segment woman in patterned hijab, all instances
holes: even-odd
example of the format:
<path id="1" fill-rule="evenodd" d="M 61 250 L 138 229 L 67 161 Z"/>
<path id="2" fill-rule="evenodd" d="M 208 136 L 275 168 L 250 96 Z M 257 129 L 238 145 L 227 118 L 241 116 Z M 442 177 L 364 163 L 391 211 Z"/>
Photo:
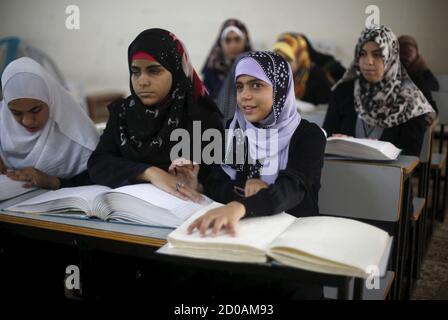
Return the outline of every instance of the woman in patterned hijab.
<path id="1" fill-rule="evenodd" d="M 419 155 L 425 129 L 434 114 L 434 110 L 423 94 L 412 81 L 400 61 L 399 52 L 399 45 L 396 35 L 386 26 L 373 26 L 363 30 L 356 45 L 354 62 L 343 77 L 334 87 L 327 114 L 323 126 L 329 135 L 340 134 L 364 138 L 378 139 L 391 142 L 403 150 L 404 154 Z"/>
<path id="2" fill-rule="evenodd" d="M 278 164 L 279 169 L 285 168 L 288 160 L 288 148 L 290 139 L 301 120 L 296 108 L 294 94 L 292 89 L 293 85 L 292 77 L 288 77 L 290 68 L 276 53 L 260 52 L 249 53 L 245 58 L 241 59 L 236 67 L 235 74 L 236 89 L 238 93 L 240 85 L 237 80 L 241 75 L 248 75 L 261 80 L 273 87 L 273 100 L 269 107 L 269 114 L 258 122 L 253 120 L 258 115 L 254 111 L 263 111 L 261 107 L 249 109 L 256 102 L 246 103 L 240 100 L 233 119 L 229 126 L 228 142 L 233 142 L 237 145 L 231 149 L 228 145 L 226 156 L 226 163 L 232 163 L 223 165 L 224 170 L 233 180 L 238 173 L 244 175 L 244 179 L 260 178 L 267 183 L 273 183 L 277 177 L 278 169 L 272 174 L 263 174 L 263 166 L 267 165 L 270 157 L 275 157 Z M 266 134 L 266 139 L 276 139 L 278 147 L 274 155 L 268 148 L 272 145 L 271 141 L 266 142 L 262 138 L 261 131 L 269 131 L 275 130 L 276 135 Z M 246 158 L 250 157 L 252 160 L 246 159 L 243 164 L 235 163 L 238 156 L 235 152 L 239 150 L 248 150 Z M 249 129 L 257 133 L 253 135 L 246 134 L 247 139 L 244 139 L 245 134 Z M 238 147 L 238 143 L 246 146 Z M 263 158 L 264 154 L 268 157 Z"/>
<path id="3" fill-rule="evenodd" d="M 292 33 L 284 33 L 278 37 L 276 44 L 274 46 L 274 51 L 284 56 L 290 64 L 294 75 L 294 90 L 297 99 L 302 99 L 305 93 L 307 81 L 309 79 L 311 67 L 311 60 L 306 41 L 301 35 Z"/>
<path id="4" fill-rule="evenodd" d="M 194 186 L 168 172 L 172 161 L 171 151 L 178 142 L 170 140 L 175 129 L 187 130 L 192 145 L 194 121 L 200 121 L 201 133 L 209 128 L 222 129 L 220 114 L 213 102 L 208 99 L 206 90 L 192 66 L 184 46 L 173 33 L 160 29 L 149 29 L 140 33 L 128 48 L 128 63 L 130 75 L 130 85 L 131 95 L 124 99 L 117 100 L 108 107 L 110 115 L 106 128 L 96 150 L 92 154 L 88 163 L 89 174 L 94 182 L 114 188 L 125 185 L 146 182 L 150 182 L 161 189 L 181 198 L 199 200 L 198 185 Z M 189 154 L 180 156 L 196 162 L 202 161 L 193 154 L 191 145 Z M 207 175 L 207 168 L 202 166 L 199 175 L 199 181 Z"/>
<path id="5" fill-rule="evenodd" d="M 315 105 L 322 104 L 327 104 L 330 95 L 332 84 L 329 79 L 328 73 L 312 61 L 308 45 L 306 39 L 299 33 L 288 32 L 280 35 L 277 40 L 274 46 L 274 51 L 283 56 L 290 64 L 294 77 L 294 89 L 296 98 Z"/>
<path id="6" fill-rule="evenodd" d="M 237 93 L 237 106 L 234 117 L 227 133 L 225 162 L 212 173 L 205 187 L 206 194 L 214 200 L 228 205 L 211 210 L 190 225 L 190 232 L 197 228 L 204 235 L 211 226 L 215 235 L 224 227 L 228 233 L 234 234 L 236 225 L 242 217 L 261 216 L 271 215 L 285 211 L 296 216 L 318 215 L 317 201 L 325 142 L 324 132 L 316 125 L 302 119 L 296 109 L 292 71 L 287 61 L 280 54 L 264 51 L 250 52 L 239 60 L 236 66 L 234 79 Z"/>
<path id="7" fill-rule="evenodd" d="M 428 113 L 435 112 L 424 96 L 410 78 L 400 61 L 399 50 L 399 44 L 396 36 L 388 27 L 382 26 L 375 26 L 370 28 L 366 28 L 361 34 L 358 40 L 355 51 L 355 60 L 350 68 L 341 81 L 343 82 L 355 79 L 355 88 L 354 92 L 355 102 L 355 108 L 361 119 L 371 125 L 387 128 L 399 125 L 415 117 Z M 378 48 L 375 54 L 380 54 L 384 65 L 384 69 L 383 76 L 376 81 L 374 71 L 369 67 L 368 60 L 364 68 L 360 63 L 360 58 L 364 57 L 365 53 L 364 47 L 368 42 L 376 44 Z"/>

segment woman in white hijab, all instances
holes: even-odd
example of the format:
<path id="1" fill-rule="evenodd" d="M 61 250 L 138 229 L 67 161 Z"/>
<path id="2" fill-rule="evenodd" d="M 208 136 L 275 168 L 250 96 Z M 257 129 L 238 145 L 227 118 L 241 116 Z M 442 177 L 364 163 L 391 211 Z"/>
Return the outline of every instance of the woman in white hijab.
<path id="1" fill-rule="evenodd" d="M 88 158 L 97 145 L 99 137 L 95 127 L 79 103 L 35 61 L 25 57 L 11 62 L 5 69 L 1 78 L 3 97 L 0 106 L 0 174 L 5 174 L 11 179 L 24 182 L 24 187 L 31 187 L 35 186 L 50 189 L 57 189 L 64 186 L 91 184 L 86 171 Z"/>

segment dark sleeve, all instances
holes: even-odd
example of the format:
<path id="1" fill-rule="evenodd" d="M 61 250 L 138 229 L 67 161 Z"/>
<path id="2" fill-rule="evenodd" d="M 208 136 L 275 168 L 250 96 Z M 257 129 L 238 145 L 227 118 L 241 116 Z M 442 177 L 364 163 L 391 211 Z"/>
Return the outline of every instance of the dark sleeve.
<path id="1" fill-rule="evenodd" d="M 323 162 L 326 139 L 322 131 L 317 125 L 309 124 L 309 128 L 291 140 L 287 167 L 280 171 L 276 181 L 267 188 L 261 190 L 256 194 L 250 197 L 236 200 L 245 206 L 246 210 L 246 217 L 271 215 L 292 209 L 301 203 L 304 198 L 307 194 L 312 192 L 312 185 L 320 182 L 321 170 L 323 166 Z"/>
<path id="2" fill-rule="evenodd" d="M 325 117 L 322 127 L 326 132 L 328 137 L 336 133 L 340 133 L 341 129 L 341 123 L 342 115 L 339 110 L 341 109 L 339 98 L 339 88 L 336 88 L 330 95 L 328 108 Z"/>
<path id="3" fill-rule="evenodd" d="M 311 69 L 310 77 L 307 82 L 307 86 L 305 94 L 303 98 L 304 101 L 310 102 L 316 105 L 320 104 L 324 104 L 328 103 L 331 90 L 331 85 L 328 79 L 324 70 L 316 66 Z"/>
<path id="4" fill-rule="evenodd" d="M 434 91 L 438 91 L 439 89 L 439 84 L 437 79 L 429 69 L 425 69 L 425 70 L 417 72 L 410 74 L 412 80 L 415 84 L 422 92 L 432 105 L 434 103 L 432 100 L 431 92 Z"/>
<path id="5" fill-rule="evenodd" d="M 438 91 L 439 89 L 439 83 L 437 79 L 432 72 L 428 69 L 427 69 L 420 73 L 420 77 L 419 81 L 422 85 L 425 90 L 432 91 Z"/>
<path id="6" fill-rule="evenodd" d="M 345 67 L 338 61 L 336 60 L 332 57 L 332 58 L 323 68 L 325 71 L 329 73 L 334 80 L 336 82 L 341 79 L 346 71 Z"/>
<path id="7" fill-rule="evenodd" d="M 219 164 L 210 166 L 210 173 L 207 178 L 206 182 L 204 186 L 204 193 L 209 197 L 215 201 L 225 204 L 240 198 L 234 191 L 235 181 L 231 180 L 229 176 L 225 173 Z"/>
<path id="8" fill-rule="evenodd" d="M 76 187 L 81 186 L 89 185 L 93 184 L 92 180 L 91 180 L 87 169 L 84 171 L 71 178 L 67 179 L 59 179 L 60 181 L 60 188 Z"/>
<path id="9" fill-rule="evenodd" d="M 403 150 L 402 153 L 404 155 L 410 155 L 419 157 L 420 155 L 423 140 L 427 125 L 426 115 L 422 115 L 414 118 L 403 124 L 398 136 L 396 138 L 392 143 L 399 148 Z"/>
<path id="10" fill-rule="evenodd" d="M 207 66 L 202 70 L 203 76 L 203 80 L 204 84 L 208 90 L 211 99 L 216 99 L 219 93 L 220 87 L 221 89 L 222 82 L 218 77 L 217 73 L 213 70 L 207 67 Z"/>
<path id="11" fill-rule="evenodd" d="M 432 91 L 439 91 L 439 84 L 437 79 L 429 69 L 425 70 L 412 75 L 412 79 L 417 86 L 421 91 L 437 113 L 438 113 L 438 107 L 432 96 Z"/>
<path id="12" fill-rule="evenodd" d="M 95 151 L 91 155 L 87 164 L 90 177 L 94 183 L 104 185 L 112 188 L 116 188 L 121 186 L 138 183 L 135 178 L 146 169 L 150 167 L 150 165 L 129 160 L 123 157 L 120 152 L 115 135 L 118 129 L 115 124 L 114 117 L 110 116 L 108 122 Z M 113 113 L 112 106 L 108 106 L 109 112 L 111 114 Z"/>
<path id="13" fill-rule="evenodd" d="M 215 201 L 225 204 L 235 200 L 239 197 L 234 191 L 235 181 L 231 180 L 229 176 L 222 169 L 221 165 L 224 161 L 226 149 L 225 140 L 224 138 L 226 134 L 222 125 L 222 116 L 219 116 L 220 124 L 216 124 L 222 131 L 222 135 L 223 139 L 221 142 L 221 159 L 219 163 L 215 163 L 211 165 L 205 166 L 201 166 L 201 170 L 199 173 L 199 182 L 202 178 L 204 189 L 204 194 L 206 195 Z M 226 125 L 227 129 L 231 121 L 230 119 Z M 201 171 L 205 168 L 203 175 L 201 177 Z"/>
<path id="14" fill-rule="evenodd" d="M 214 102 L 209 98 L 202 98 L 201 102 L 203 106 L 207 111 L 207 116 L 202 118 L 201 127 L 202 125 L 202 132 L 203 132 L 209 129 L 217 129 L 220 133 L 220 137 L 225 137 L 225 134 L 222 122 L 222 115 Z M 214 164 L 208 163 L 201 163 L 200 170 L 198 176 L 198 181 L 205 186 L 207 180 L 209 176 L 214 170 Z M 202 152 L 207 145 L 216 143 L 216 141 L 202 141 L 201 146 Z M 224 141 L 220 141 L 222 142 L 217 145 L 224 147 Z M 221 163 L 221 156 L 219 159 L 219 163 Z M 224 149 L 220 149 L 223 153 Z"/>

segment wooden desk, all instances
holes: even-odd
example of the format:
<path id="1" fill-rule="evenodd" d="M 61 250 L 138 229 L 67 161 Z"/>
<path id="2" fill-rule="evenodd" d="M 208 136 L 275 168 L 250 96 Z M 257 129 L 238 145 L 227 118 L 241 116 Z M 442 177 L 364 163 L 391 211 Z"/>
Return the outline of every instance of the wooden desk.
<path id="1" fill-rule="evenodd" d="M 327 286 L 338 288 L 337 299 L 352 299 L 350 288 L 353 283 L 353 277 L 349 277 L 311 272 L 281 265 L 275 262 L 269 262 L 260 264 L 246 263 L 236 263 L 197 259 L 165 255 L 154 251 L 166 244 L 166 237 L 173 229 L 107 222 L 82 218 L 71 218 L 42 215 L 19 214 L 0 211 L 0 231 L 3 235 L 8 234 L 58 243 L 77 248 L 81 252 L 80 256 L 84 256 L 90 252 L 96 250 L 170 264 L 181 267 L 186 266 L 218 271 L 230 271 L 248 275 L 278 279 L 285 279 L 299 283 Z M 30 197 L 34 194 L 27 194 L 0 204 L 0 210 Z M 363 285 L 358 285 L 357 290 L 354 294 L 354 298 L 362 298 Z M 88 298 L 94 296 L 88 290 L 84 295 Z M 95 276 L 89 275 L 88 280 L 94 281 Z M 359 283 L 363 283 L 363 279 L 359 279 Z M 86 285 L 84 289 L 92 286 Z"/>

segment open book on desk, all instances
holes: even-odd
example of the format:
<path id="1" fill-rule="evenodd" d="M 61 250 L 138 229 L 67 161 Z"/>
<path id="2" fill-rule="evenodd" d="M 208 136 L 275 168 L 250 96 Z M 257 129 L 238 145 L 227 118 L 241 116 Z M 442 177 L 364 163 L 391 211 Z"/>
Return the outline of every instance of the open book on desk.
<path id="1" fill-rule="evenodd" d="M 6 211 L 23 213 L 64 215 L 66 216 L 77 215 L 81 212 L 90 217 L 95 217 L 105 220 L 121 221 L 142 224 L 157 226 L 176 227 L 197 211 L 209 205 L 212 201 L 204 196 L 204 201 L 200 204 L 183 200 L 161 190 L 149 183 L 126 186 L 114 189 L 99 185 L 65 188 L 54 191 L 50 191 L 25 201 L 4 209 Z"/>
<path id="2" fill-rule="evenodd" d="M 0 201 L 6 200 L 20 195 L 31 191 L 37 189 L 36 187 L 29 188 L 25 188 L 23 187 L 24 181 L 16 181 L 12 180 L 5 175 L 4 174 L 0 174 Z"/>
<path id="3" fill-rule="evenodd" d="M 388 233 L 378 228 L 362 222 L 345 218 L 321 216 L 297 218 L 285 213 L 271 216 L 243 219 L 239 223 L 237 229 L 237 236 L 233 237 L 222 232 L 216 237 L 207 236 L 202 238 L 197 230 L 191 234 L 187 234 L 187 228 L 193 220 L 219 204 L 215 203 L 195 214 L 174 231 L 168 235 L 168 245 L 160 253 L 191 257 L 236 262 L 246 262 L 259 263 L 266 262 L 269 258 L 285 265 L 310 271 L 365 278 L 371 275 L 371 266 L 382 268 L 384 257 L 388 257 L 390 251 L 392 240 Z"/>
<path id="4" fill-rule="evenodd" d="M 340 156 L 354 159 L 375 160 L 396 160 L 401 151 L 401 150 L 395 147 L 392 143 L 384 141 L 369 139 L 364 139 L 349 137 L 329 137 L 326 142 L 325 154 Z"/>

